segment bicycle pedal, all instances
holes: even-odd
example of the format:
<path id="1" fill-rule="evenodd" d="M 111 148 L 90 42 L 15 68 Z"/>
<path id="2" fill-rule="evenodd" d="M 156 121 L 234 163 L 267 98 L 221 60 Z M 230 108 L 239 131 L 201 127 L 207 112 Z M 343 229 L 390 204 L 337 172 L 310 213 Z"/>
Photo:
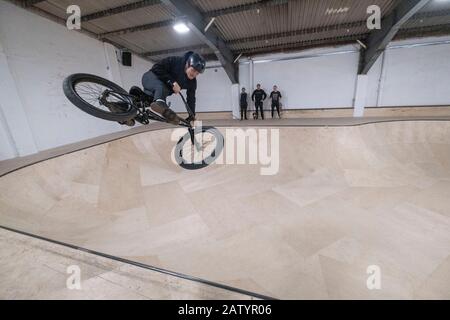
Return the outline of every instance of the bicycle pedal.
<path id="1" fill-rule="evenodd" d="M 121 122 L 117 122 L 122 125 L 126 125 L 130 127 L 136 126 L 135 125 L 136 123 L 134 119 L 132 119 L 125 121 Z"/>

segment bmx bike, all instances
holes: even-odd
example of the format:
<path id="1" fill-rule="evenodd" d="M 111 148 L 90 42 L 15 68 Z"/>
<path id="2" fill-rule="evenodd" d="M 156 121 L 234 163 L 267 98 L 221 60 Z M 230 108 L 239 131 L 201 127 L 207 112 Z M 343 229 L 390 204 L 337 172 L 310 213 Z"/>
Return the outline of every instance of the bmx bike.
<path id="1" fill-rule="evenodd" d="M 95 75 L 78 73 L 68 76 L 63 83 L 63 91 L 67 98 L 76 106 L 85 112 L 95 117 L 110 121 L 118 122 L 123 125 L 134 126 L 136 122 L 146 125 L 151 121 L 168 122 L 165 118 L 154 112 L 150 109 L 150 105 L 153 101 L 153 97 L 145 93 L 141 88 L 134 86 L 128 92 L 113 82 Z M 224 138 L 218 129 L 210 126 L 194 127 L 190 121 L 182 119 L 179 126 L 187 128 L 188 132 L 180 138 L 174 149 L 174 158 L 181 167 L 190 170 L 194 170 L 203 168 L 214 162 L 222 152 L 224 144 Z M 195 116 L 180 91 L 181 97 L 190 117 Z"/>

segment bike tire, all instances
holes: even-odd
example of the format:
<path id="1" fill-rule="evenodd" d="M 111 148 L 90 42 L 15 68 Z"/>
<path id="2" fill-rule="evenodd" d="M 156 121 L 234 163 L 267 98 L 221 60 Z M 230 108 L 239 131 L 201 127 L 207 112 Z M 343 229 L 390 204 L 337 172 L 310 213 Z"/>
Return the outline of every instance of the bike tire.
<path id="1" fill-rule="evenodd" d="M 116 84 L 108 80 L 98 76 L 90 74 L 79 73 L 77 74 L 73 74 L 67 77 L 63 82 L 63 91 L 67 98 L 76 106 L 83 111 L 95 117 L 111 121 L 123 122 L 135 118 L 137 111 L 134 107 L 128 111 L 119 113 L 104 111 L 84 101 L 78 94 L 75 89 L 75 85 L 80 82 L 90 82 L 102 85 L 120 93 L 128 94 L 128 92 Z"/>
<path id="2" fill-rule="evenodd" d="M 175 161 L 183 168 L 189 170 L 196 170 L 204 168 L 213 163 L 220 155 L 223 150 L 224 144 L 224 137 L 217 128 L 213 127 L 202 127 L 201 133 L 207 132 L 212 133 L 217 141 L 216 147 L 211 155 L 204 159 L 200 162 L 196 163 L 186 163 L 183 159 L 183 147 L 185 143 L 191 143 L 190 136 L 189 132 L 185 134 L 182 138 L 180 138 L 174 150 Z"/>

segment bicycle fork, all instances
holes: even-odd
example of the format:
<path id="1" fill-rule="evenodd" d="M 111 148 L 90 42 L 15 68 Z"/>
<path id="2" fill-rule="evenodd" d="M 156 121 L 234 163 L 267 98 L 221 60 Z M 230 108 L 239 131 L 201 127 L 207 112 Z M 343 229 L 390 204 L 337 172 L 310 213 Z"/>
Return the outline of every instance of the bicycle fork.
<path id="1" fill-rule="evenodd" d="M 192 144 L 193 145 L 194 145 L 198 153 L 199 152 L 202 150 L 202 146 L 195 138 L 195 129 L 191 127 L 188 128 Z"/>

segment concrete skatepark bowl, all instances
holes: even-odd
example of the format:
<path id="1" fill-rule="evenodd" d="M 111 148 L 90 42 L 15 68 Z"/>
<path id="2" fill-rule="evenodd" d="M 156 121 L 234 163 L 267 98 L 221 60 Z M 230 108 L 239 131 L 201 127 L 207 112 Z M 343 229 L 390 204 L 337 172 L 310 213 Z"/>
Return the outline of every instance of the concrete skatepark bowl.
<path id="1" fill-rule="evenodd" d="M 279 172 L 272 176 L 260 175 L 260 166 L 231 164 L 222 165 L 216 164 L 198 171 L 187 171 L 172 163 L 171 154 L 174 143 L 170 138 L 172 129 L 149 131 L 78 151 L 31 165 L 0 177 L 0 224 L 9 227 L 150 265 L 171 270 L 269 296 L 284 299 L 450 298 L 450 121 L 396 121 L 355 126 L 329 127 L 280 127 L 280 157 Z M 380 266 L 382 290 L 370 290 L 366 287 L 368 266 Z"/>

